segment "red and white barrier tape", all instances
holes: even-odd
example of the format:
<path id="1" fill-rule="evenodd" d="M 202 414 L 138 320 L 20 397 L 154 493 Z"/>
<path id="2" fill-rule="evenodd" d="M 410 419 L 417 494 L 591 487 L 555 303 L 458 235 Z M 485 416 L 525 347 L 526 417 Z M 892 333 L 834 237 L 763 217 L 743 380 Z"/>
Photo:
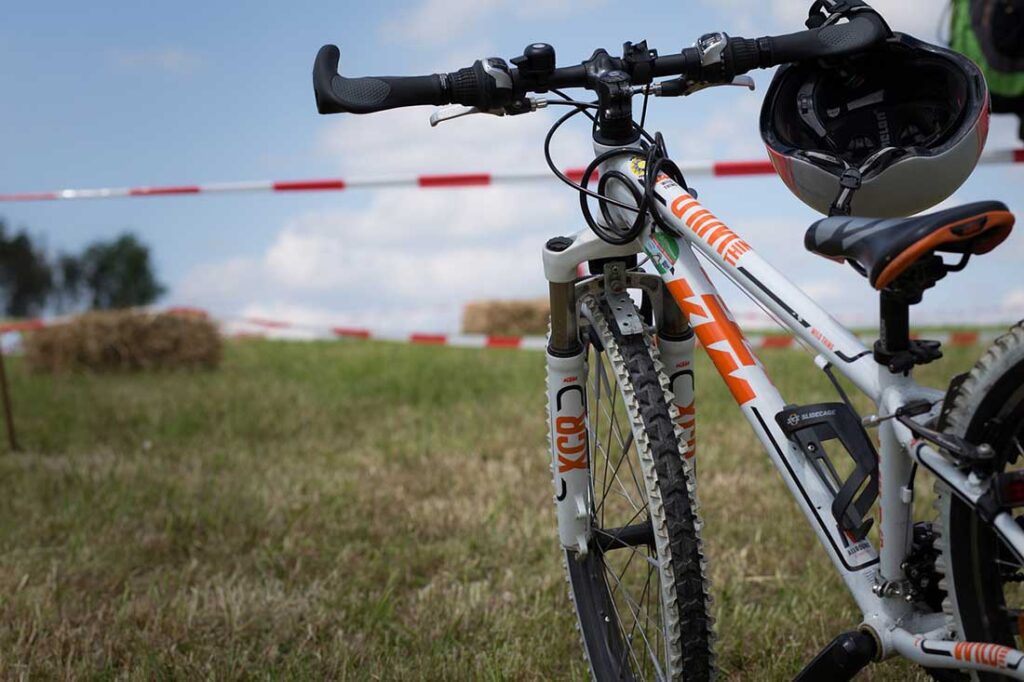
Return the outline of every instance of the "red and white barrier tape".
<path id="1" fill-rule="evenodd" d="M 454 188 L 475 187 L 556 179 L 548 170 L 513 173 L 484 173 L 434 174 L 371 179 L 367 178 L 345 179 L 337 178 L 284 181 L 250 181 L 184 185 L 81 189 L 68 189 L 38 192 L 0 194 L 0 202 L 18 202 L 131 197 L 146 197 L 246 192 L 266 192 L 285 193 L 410 187 L 429 188 Z M 769 160 L 693 162 L 680 164 L 681 170 L 689 177 L 711 176 L 716 177 L 736 177 L 774 174 L 775 170 Z M 1024 149 L 987 151 L 978 162 L 982 165 L 1024 164 Z M 569 178 L 579 182 L 585 170 L 581 167 L 564 170 Z"/>
<path id="2" fill-rule="evenodd" d="M 332 338 L 388 341 L 422 345 L 430 345 L 469 348 L 495 348 L 541 350 L 546 349 L 546 339 L 542 336 L 506 336 L 463 334 L 407 333 L 400 334 L 376 331 L 365 328 L 307 325 L 291 323 L 282 321 L 251 317 L 223 320 L 221 324 L 228 336 L 238 337 L 328 339 Z M 993 341 L 1000 334 L 992 331 L 949 331 L 923 334 L 928 338 L 939 341 L 946 347 L 966 347 Z M 752 334 L 746 338 L 753 350 L 799 348 L 796 339 L 788 334 Z M 863 340 L 867 343 L 873 342 L 874 337 L 864 336 Z"/>
<path id="3" fill-rule="evenodd" d="M 542 336 L 513 336 L 470 334 L 419 333 L 398 333 L 355 327 L 304 324 L 256 317 L 236 317 L 214 318 L 201 309 L 177 307 L 164 310 L 169 313 L 210 318 L 217 321 L 224 335 L 230 338 L 260 338 L 286 340 L 316 340 L 339 339 L 388 341 L 420 345 L 443 346 L 465 348 L 487 348 L 541 350 L 546 349 L 546 338 Z M 999 334 L 993 331 L 949 331 L 923 334 L 928 338 L 939 341 L 946 347 L 965 347 L 992 342 Z M 787 334 L 752 334 L 746 339 L 753 350 L 799 348 L 796 339 Z M 64 318 L 22 320 L 0 323 L 0 334 L 29 332 L 69 320 Z M 868 343 L 873 341 L 873 337 L 863 336 L 863 340 Z"/>

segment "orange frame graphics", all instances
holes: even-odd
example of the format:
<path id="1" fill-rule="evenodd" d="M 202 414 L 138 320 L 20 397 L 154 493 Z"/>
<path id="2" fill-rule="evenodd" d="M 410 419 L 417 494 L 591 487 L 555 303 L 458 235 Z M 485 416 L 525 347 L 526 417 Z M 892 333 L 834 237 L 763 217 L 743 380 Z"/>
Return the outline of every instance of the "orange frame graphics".
<path id="1" fill-rule="evenodd" d="M 749 381 L 742 377 L 741 368 L 758 366 L 759 362 L 752 352 L 739 327 L 729 314 L 723 301 L 715 294 L 696 295 L 688 282 L 682 278 L 669 282 L 668 289 L 687 316 L 699 339 L 738 404 L 743 405 L 754 399 L 756 395 Z"/>

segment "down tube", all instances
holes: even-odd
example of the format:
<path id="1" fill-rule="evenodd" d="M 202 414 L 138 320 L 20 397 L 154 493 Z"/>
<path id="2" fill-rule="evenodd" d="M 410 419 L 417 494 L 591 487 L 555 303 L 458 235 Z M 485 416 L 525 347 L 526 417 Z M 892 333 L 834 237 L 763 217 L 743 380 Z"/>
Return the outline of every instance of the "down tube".
<path id="1" fill-rule="evenodd" d="M 667 242 L 664 235 L 645 238 L 645 247 L 660 271 L 672 296 L 689 320 L 704 348 L 808 519 L 833 562 L 843 577 L 860 608 L 865 612 L 873 611 L 878 605 L 871 591 L 879 561 L 876 551 L 869 542 L 853 542 L 841 530 L 831 512 L 833 497 L 816 473 L 809 459 L 785 437 L 774 416 L 783 410 L 785 404 L 712 283 L 701 267 L 695 254 L 683 239 Z M 666 268 L 666 257 L 675 262 Z"/>
<path id="2" fill-rule="evenodd" d="M 692 196 L 673 181 L 663 178 L 657 184 L 657 196 L 664 204 L 662 215 L 683 236 L 681 241 L 690 243 L 710 260 L 718 265 L 740 287 L 773 313 L 775 317 L 806 344 L 822 355 L 876 403 L 880 397 L 878 366 L 871 354 L 856 336 L 839 323 L 757 253 L 739 236 L 722 223 Z"/>

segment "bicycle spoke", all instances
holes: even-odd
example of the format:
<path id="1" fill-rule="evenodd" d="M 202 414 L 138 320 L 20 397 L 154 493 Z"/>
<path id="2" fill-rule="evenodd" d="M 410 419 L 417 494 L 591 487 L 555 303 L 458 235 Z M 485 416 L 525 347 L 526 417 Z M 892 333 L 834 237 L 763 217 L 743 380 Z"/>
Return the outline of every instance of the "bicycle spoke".
<path id="1" fill-rule="evenodd" d="M 636 502 L 632 502 L 632 498 L 619 478 L 618 473 L 624 460 L 630 469 L 631 477 L 638 492 L 640 492 L 642 498 L 646 498 L 645 491 L 638 481 L 629 453 L 634 440 L 632 430 L 626 439 L 623 439 L 616 423 L 615 428 L 615 432 L 619 443 L 622 448 L 621 456 L 612 473 L 613 479 L 617 481 L 625 494 L 630 498 L 632 505 L 635 509 L 641 507 Z M 606 496 L 613 481 L 606 480 L 605 485 L 604 493 Z M 611 455 L 606 445 L 605 448 L 605 454 L 610 459 Z"/>
<path id="2" fill-rule="evenodd" d="M 603 483 L 602 498 L 598 508 L 601 513 L 602 525 L 604 525 L 604 501 L 607 497 L 613 482 L 618 482 L 623 494 L 633 508 L 638 510 L 642 506 L 637 504 L 630 495 L 624 484 L 618 478 L 618 471 L 626 454 L 624 449 L 623 456 L 613 470 L 610 479 L 607 474 L 607 468 L 611 460 L 611 455 L 608 445 L 602 444 L 598 438 L 597 446 L 602 449 L 605 457 L 605 477 Z M 602 380 L 609 400 L 613 405 L 610 413 L 606 406 L 602 413 L 609 418 L 609 442 L 611 438 L 613 428 L 621 445 L 622 443 L 621 433 L 617 430 L 617 424 L 614 418 L 614 411 L 618 396 L 617 392 L 613 392 L 604 369 L 603 362 L 599 367 L 600 371 L 597 379 L 599 388 Z"/>
<path id="3" fill-rule="evenodd" d="M 664 673 L 662 672 L 660 664 L 645 632 L 645 628 L 640 628 L 640 634 L 643 639 L 655 669 L 658 679 L 664 679 Z M 637 610 L 639 606 L 631 597 L 627 588 L 623 588 L 622 594 L 626 604 L 635 620 L 639 620 L 639 614 Z M 621 583 L 611 570 L 610 572 L 617 584 L 616 590 L 621 587 Z M 649 616 L 645 616 L 645 624 L 650 620 Z"/>
<path id="4" fill-rule="evenodd" d="M 644 588 L 641 594 L 640 601 L 648 601 L 647 596 L 649 585 L 649 580 L 645 582 Z M 634 633 L 639 622 L 635 619 L 633 625 L 630 630 L 629 640 L 632 641 Z M 647 670 L 646 660 L 645 659 L 644 672 Z M 649 608 L 644 608 L 645 613 L 649 612 Z M 657 657 L 657 652 L 655 652 L 655 656 Z"/>
<path id="5" fill-rule="evenodd" d="M 622 653 L 623 655 L 618 662 L 621 668 L 625 662 L 625 658 L 627 655 L 633 660 L 634 669 L 639 669 L 640 667 L 632 647 L 628 643 L 624 630 L 622 618 L 617 604 L 614 599 L 610 599 L 612 608 L 615 613 L 617 628 L 624 643 L 627 643 Z M 607 571 L 607 566 L 604 566 L 606 573 Z"/>
<path id="6" fill-rule="evenodd" d="M 635 485 L 640 492 L 644 491 L 638 480 L 631 460 L 627 457 L 634 441 L 634 435 L 632 429 L 629 430 L 628 434 L 625 438 L 622 436 L 621 429 L 617 421 L 614 420 L 614 407 L 617 402 L 613 403 L 613 414 L 610 418 L 611 427 L 609 433 L 609 441 L 611 436 L 611 430 L 613 429 L 618 443 L 621 449 L 623 458 L 627 458 L 627 463 L 630 469 L 631 476 Z"/>
<path id="7" fill-rule="evenodd" d="M 613 598 L 612 604 L 616 614 L 619 625 L 619 631 L 626 645 L 623 654 L 623 659 L 620 659 L 620 667 L 624 660 L 627 653 L 632 660 L 634 665 L 634 669 L 641 669 L 640 665 L 632 645 L 632 638 L 626 635 L 619 610 L 617 605 Z M 627 608 L 629 608 L 635 624 L 639 621 L 635 612 L 627 601 Z M 646 648 L 650 653 L 650 647 L 646 637 L 641 630 L 641 635 L 647 645 Z M 648 657 L 645 655 L 643 670 L 646 670 L 646 664 Z M 655 660 L 655 668 L 660 671 L 660 667 Z M 664 675 L 659 675 L 658 679 L 662 679 Z"/>
<path id="8" fill-rule="evenodd" d="M 602 505 L 604 500 L 611 491 L 612 484 L 617 482 L 622 491 L 623 496 L 627 499 L 634 510 L 642 509 L 646 505 L 637 504 L 629 494 L 618 475 L 618 471 L 621 467 L 623 460 L 629 459 L 623 455 L 615 466 L 611 474 L 611 478 L 606 481 L 604 487 L 604 491 L 602 499 Z M 604 448 L 605 456 L 610 458 L 608 450 Z"/>
<path id="9" fill-rule="evenodd" d="M 612 590 L 612 597 L 622 585 L 622 581 L 625 576 L 625 566 L 623 570 L 623 576 L 615 576 L 615 572 L 609 568 L 605 562 L 605 569 L 611 574 L 611 578 L 615 581 L 615 586 Z M 632 593 L 630 593 L 629 588 L 623 586 L 623 598 L 627 600 L 629 606 L 636 605 L 638 609 L 640 604 L 637 604 L 635 599 L 631 600 Z M 651 617 L 644 611 L 644 622 L 647 623 L 651 622 Z M 637 611 L 631 608 L 634 615 L 638 614 Z M 632 561 L 633 557 L 631 556 L 629 560 Z"/>

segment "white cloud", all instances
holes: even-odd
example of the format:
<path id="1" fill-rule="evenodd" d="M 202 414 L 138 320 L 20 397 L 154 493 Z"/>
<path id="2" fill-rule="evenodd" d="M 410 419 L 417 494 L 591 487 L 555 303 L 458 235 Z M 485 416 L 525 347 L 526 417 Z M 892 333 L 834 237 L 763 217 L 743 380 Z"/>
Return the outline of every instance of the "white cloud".
<path id="1" fill-rule="evenodd" d="M 1003 298 L 1002 303 L 1002 307 L 1008 311 L 1012 311 L 1020 315 L 1024 315 L 1024 289 L 1019 288 L 1009 291 Z"/>
<path id="2" fill-rule="evenodd" d="M 146 69 L 150 70 L 154 69 L 174 75 L 189 75 L 201 66 L 202 58 L 196 53 L 181 47 L 169 46 L 158 48 L 134 49 L 118 48 L 110 51 L 109 55 L 112 62 L 120 67 L 136 70 Z"/>
<path id="3" fill-rule="evenodd" d="M 220 312 L 268 315 L 288 312 L 300 321 L 312 317 L 337 324 L 379 324 L 390 330 L 456 331 L 461 308 L 469 300 L 484 298 L 518 298 L 542 296 L 546 289 L 539 255 L 545 239 L 564 232 L 573 223 L 572 202 L 550 187 L 497 187 L 482 189 L 422 191 L 410 190 L 377 193 L 367 207 L 305 213 L 288 223 L 261 257 L 202 265 L 186 276 L 174 299 L 207 306 Z"/>
<path id="4" fill-rule="evenodd" d="M 393 42 L 411 43 L 422 46 L 450 45 L 457 40 L 465 37 L 489 22 L 506 20 L 510 17 L 518 19 L 530 19 L 563 17 L 575 11 L 593 10 L 595 5 L 603 4 L 602 0 L 423 0 L 411 10 L 398 13 L 382 27 L 383 36 Z"/>

